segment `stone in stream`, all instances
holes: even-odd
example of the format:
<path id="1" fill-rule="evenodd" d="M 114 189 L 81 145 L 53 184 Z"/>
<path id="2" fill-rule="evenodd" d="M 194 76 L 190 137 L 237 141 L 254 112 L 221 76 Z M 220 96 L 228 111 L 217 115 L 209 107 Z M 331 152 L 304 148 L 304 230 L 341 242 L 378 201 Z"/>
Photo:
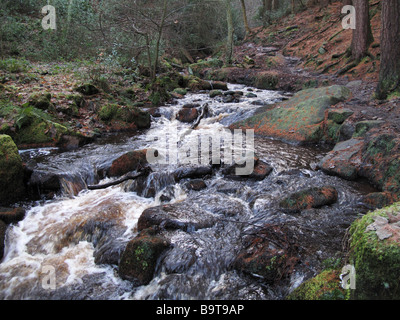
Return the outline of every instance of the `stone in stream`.
<path id="1" fill-rule="evenodd" d="M 203 179 L 194 179 L 185 183 L 185 185 L 188 190 L 192 190 L 197 191 L 207 188 L 207 186 Z"/>
<path id="2" fill-rule="evenodd" d="M 119 264 L 118 271 L 119 274 L 122 279 L 132 281 L 134 284 L 139 286 L 148 284 L 153 278 L 157 263 L 160 256 L 165 250 L 169 248 L 170 244 L 168 240 L 156 234 L 150 230 L 145 230 L 128 243 L 123 253 Z"/>
<path id="3" fill-rule="evenodd" d="M 330 186 L 326 186 L 322 187 L 316 187 L 307 189 L 294 193 L 290 195 L 284 199 L 279 203 L 279 207 L 289 212 L 300 212 L 298 211 L 314 208 L 319 208 L 326 205 L 330 205 L 336 203 L 338 199 L 338 192 L 334 187 Z"/>
<path id="4" fill-rule="evenodd" d="M 209 212 L 199 207 L 194 207 L 192 203 L 183 202 L 169 205 L 164 205 L 146 209 L 139 218 L 137 227 L 139 231 L 142 230 L 153 227 L 159 227 L 165 229 L 175 230 L 179 229 L 188 232 L 211 227 L 216 223 L 216 217 Z"/>
<path id="5" fill-rule="evenodd" d="M 235 260 L 233 264 L 235 269 L 250 275 L 262 278 L 267 284 L 274 284 L 291 274 L 298 261 L 297 250 L 296 246 L 287 241 L 290 237 L 291 232 L 288 228 L 275 225 L 266 225 L 260 230 L 251 235 L 246 239 L 244 247 Z"/>
<path id="6" fill-rule="evenodd" d="M 21 208 L 0 208 L 0 220 L 7 224 L 10 224 L 18 222 L 24 219 L 26 211 L 25 209 Z"/>
<path id="7" fill-rule="evenodd" d="M 176 118 L 181 122 L 186 123 L 190 123 L 194 121 L 198 118 L 199 114 L 197 109 L 195 108 L 183 108 L 177 113 Z"/>
<path id="8" fill-rule="evenodd" d="M 11 204 L 23 198 L 25 193 L 23 164 L 16 145 L 10 136 L 6 135 L 0 135 L 0 204 L 6 205 Z"/>
<path id="9" fill-rule="evenodd" d="M 111 177 L 118 177 L 133 171 L 137 171 L 142 168 L 143 168 L 148 164 L 146 156 L 147 152 L 147 148 L 143 150 L 137 150 L 129 152 L 125 154 L 113 161 L 111 167 L 108 171 L 108 175 Z"/>
<path id="10" fill-rule="evenodd" d="M 236 173 L 236 169 L 244 166 L 235 164 L 223 169 L 222 172 L 224 176 L 225 177 L 230 179 L 239 180 L 250 179 L 260 181 L 266 178 L 273 170 L 274 169 L 265 162 L 256 158 L 254 161 L 254 167 L 253 172 L 249 175 L 237 175 Z"/>

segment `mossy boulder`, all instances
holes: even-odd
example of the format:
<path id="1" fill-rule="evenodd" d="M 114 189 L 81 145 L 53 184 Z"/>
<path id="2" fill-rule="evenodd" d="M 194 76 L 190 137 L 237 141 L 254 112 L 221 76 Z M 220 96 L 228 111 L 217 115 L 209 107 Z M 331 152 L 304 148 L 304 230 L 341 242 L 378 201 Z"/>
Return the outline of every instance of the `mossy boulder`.
<path id="1" fill-rule="evenodd" d="M 28 102 L 29 105 L 38 109 L 51 111 L 55 111 L 55 107 L 51 102 L 52 94 L 47 92 L 45 93 L 38 93 L 34 94 L 29 97 Z"/>
<path id="2" fill-rule="evenodd" d="M 329 132 L 329 123 L 327 123 L 327 114 L 332 106 L 349 98 L 350 94 L 349 89 L 343 86 L 333 85 L 335 86 L 304 90 L 297 93 L 289 100 L 276 104 L 274 108 L 259 113 L 243 121 L 231 125 L 231 129 L 235 129 L 239 128 L 246 129 L 250 128 L 255 129 L 255 133 L 260 135 L 280 138 L 287 141 L 292 141 L 304 143 L 318 142 L 329 139 L 336 134 L 329 133 L 327 138 L 326 132 Z"/>
<path id="3" fill-rule="evenodd" d="M 361 121 L 355 124 L 355 131 L 353 135 L 353 137 L 360 137 L 365 136 L 365 135 L 369 130 L 382 126 L 384 123 L 384 121 L 378 120 L 368 120 L 364 121 Z"/>
<path id="4" fill-rule="evenodd" d="M 354 265 L 356 272 L 356 290 L 352 290 L 352 298 L 361 300 L 374 299 L 396 300 L 400 299 L 400 288 L 399 284 L 400 274 L 400 203 L 396 203 L 392 205 L 369 213 L 353 223 L 350 229 L 350 262 Z"/>
<path id="5" fill-rule="evenodd" d="M 316 300 L 348 300 L 348 290 L 343 289 L 340 284 L 340 270 L 325 270 L 313 278 L 308 280 L 303 283 L 286 297 L 286 300 L 309 300 L 307 301 Z"/>
<path id="6" fill-rule="evenodd" d="M 366 178 L 381 191 L 384 191 L 393 194 L 396 201 L 400 201 L 400 138 L 395 133 L 387 131 L 371 131 L 365 136 L 365 144 L 362 156 L 362 165 L 359 171 L 359 175 Z"/>
<path id="7" fill-rule="evenodd" d="M 121 106 L 117 104 L 105 104 L 99 111 L 98 115 L 101 120 L 106 122 L 110 122 L 114 120 L 125 122 L 129 124 L 134 124 L 139 129 L 145 129 L 150 127 L 151 123 L 151 117 L 149 113 L 141 110 L 139 108 L 130 106 Z"/>
<path id="8" fill-rule="evenodd" d="M 209 59 L 207 60 L 198 62 L 190 65 L 189 68 L 194 75 L 201 77 L 203 77 L 208 70 L 221 68 L 223 65 L 223 61 L 222 61 L 218 59 Z"/>
<path id="9" fill-rule="evenodd" d="M 28 125 L 23 127 L 17 131 L 15 139 L 17 144 L 22 147 L 23 146 L 30 147 L 52 145 L 56 145 L 60 140 L 64 134 L 68 134 L 69 130 L 64 126 L 55 122 L 49 121 L 42 119 L 38 118 Z"/>
<path id="10" fill-rule="evenodd" d="M 271 90 L 275 90 L 277 87 L 279 81 L 278 72 L 267 71 L 263 72 L 257 73 L 254 79 L 254 86 L 259 89 Z"/>
<path id="11" fill-rule="evenodd" d="M 280 202 L 279 206 L 283 209 L 287 211 L 300 212 L 298 211 L 314 208 L 319 208 L 326 205 L 331 205 L 337 202 L 338 198 L 338 192 L 334 187 L 330 186 L 326 186 L 322 187 L 316 187 L 303 190 L 292 194 L 287 197 Z"/>
<path id="12" fill-rule="evenodd" d="M 22 199 L 25 191 L 24 180 L 24 173 L 22 161 L 16 145 L 10 136 L 6 135 L 0 135 L 0 204 L 4 205 L 12 203 Z"/>
<path id="13" fill-rule="evenodd" d="M 85 96 L 91 96 L 100 93 L 100 91 L 97 87 L 92 84 L 88 83 L 84 84 L 83 84 L 76 87 L 75 90 L 76 91 L 84 95 Z"/>
<path id="14" fill-rule="evenodd" d="M 128 243 L 122 255 L 118 270 L 119 274 L 122 279 L 128 280 L 133 282 L 137 285 L 147 285 L 153 278 L 157 263 L 160 256 L 171 244 L 164 238 L 156 234 L 150 230 L 145 230 Z"/>

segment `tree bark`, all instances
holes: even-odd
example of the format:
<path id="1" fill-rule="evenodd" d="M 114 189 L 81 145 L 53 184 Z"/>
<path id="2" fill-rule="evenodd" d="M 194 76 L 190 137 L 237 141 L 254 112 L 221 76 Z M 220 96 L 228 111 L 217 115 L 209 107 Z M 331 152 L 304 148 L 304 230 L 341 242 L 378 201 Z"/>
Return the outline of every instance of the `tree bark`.
<path id="1" fill-rule="evenodd" d="M 247 15 L 245 0 L 241 0 L 242 13 L 243 15 L 244 24 L 246 32 L 246 38 L 251 32 L 251 30 L 249 26 Z"/>
<path id="2" fill-rule="evenodd" d="M 360 60 L 365 57 L 368 51 L 369 46 L 373 42 L 373 38 L 370 21 L 369 14 L 369 0 L 353 0 L 354 5 L 356 10 L 356 29 L 353 30 L 353 35 L 351 47 L 352 54 L 352 58 L 356 60 Z"/>
<path id="3" fill-rule="evenodd" d="M 399 82 L 400 78 L 400 0 L 384 0 L 382 3 L 382 15 L 381 38 L 381 62 L 379 83 L 377 89 L 377 99 L 386 99 L 388 94 L 400 88 Z"/>
<path id="4" fill-rule="evenodd" d="M 228 33 L 226 46 L 225 63 L 226 65 L 230 65 L 232 64 L 233 54 L 233 37 L 234 33 L 233 16 L 231 0 L 225 0 L 226 3 L 227 17 Z"/>

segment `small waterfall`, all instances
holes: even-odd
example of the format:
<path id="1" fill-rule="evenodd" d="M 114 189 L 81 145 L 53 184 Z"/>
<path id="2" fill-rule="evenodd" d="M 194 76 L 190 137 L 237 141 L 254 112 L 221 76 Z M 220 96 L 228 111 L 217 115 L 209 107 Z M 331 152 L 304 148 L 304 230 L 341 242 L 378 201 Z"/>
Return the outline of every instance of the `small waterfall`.
<path id="1" fill-rule="evenodd" d="M 273 166 L 273 172 L 263 180 L 233 180 L 225 177 L 217 165 L 208 171 L 209 161 L 195 152 L 184 158 L 188 163 L 182 164 L 169 153 L 164 141 L 168 142 L 175 129 L 179 140 L 179 147 L 186 151 L 200 136 L 217 137 L 229 124 L 252 115 L 258 108 L 254 102 L 270 104 L 282 98 L 281 93 L 229 84 L 229 90 L 254 93 L 248 96 L 243 95 L 240 102 L 225 103 L 220 97 L 210 98 L 207 93 L 190 93 L 176 103 L 158 108 L 160 117 L 155 118 L 150 130 L 131 136 L 110 136 L 72 152 L 59 153 L 55 150 L 32 150 L 23 152 L 22 156 L 32 170 L 31 183 L 32 189 L 41 195 L 47 192 L 50 196 L 38 203 L 34 202 L 28 205 L 26 219 L 8 229 L 4 258 L 0 264 L 0 299 L 262 299 L 281 299 L 288 288 L 294 285 L 337 249 L 339 235 L 343 233 L 357 210 L 358 199 L 362 193 L 357 184 L 331 177 L 313 169 L 326 150 L 319 148 L 295 146 L 264 138 L 255 138 L 255 150 L 257 157 Z M 300 266 L 291 280 L 282 287 L 263 284 L 260 279 L 245 275 L 233 268 L 233 264 L 248 237 L 258 233 L 266 224 L 286 226 L 293 229 L 299 243 L 304 246 L 303 252 L 313 257 L 311 264 Z M 127 243 L 137 235 L 137 222 L 145 209 L 157 208 L 168 213 L 174 228 L 163 230 L 161 234 L 173 244 L 159 262 L 153 280 L 147 285 L 136 287 L 118 276 L 118 262 Z M 168 156 L 169 163 L 151 165 L 153 171 L 149 176 L 100 190 L 87 191 L 87 185 L 102 184 L 112 180 L 105 174 L 115 159 L 132 150 L 141 150 L 153 147 Z M 340 202 L 330 207 L 295 215 L 279 211 L 277 205 L 284 195 L 303 188 L 332 184 L 338 189 Z M 200 106 L 209 103 L 209 116 L 203 119 L 195 130 L 190 130 L 190 124 L 179 122 L 174 115 L 187 104 Z M 177 179 L 175 173 L 184 171 L 194 163 L 201 164 L 206 170 L 194 177 L 185 173 Z M 206 187 L 196 191 L 187 188 L 187 183 L 194 179 L 201 180 Z"/>

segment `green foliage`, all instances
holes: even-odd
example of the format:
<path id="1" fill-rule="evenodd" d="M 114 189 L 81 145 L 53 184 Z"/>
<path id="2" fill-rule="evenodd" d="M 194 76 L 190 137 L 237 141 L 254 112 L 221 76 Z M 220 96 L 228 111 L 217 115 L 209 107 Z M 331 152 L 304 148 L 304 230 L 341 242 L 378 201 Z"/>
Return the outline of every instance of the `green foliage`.
<path id="1" fill-rule="evenodd" d="M 31 67 L 29 62 L 25 59 L 24 58 L 20 59 L 10 58 L 6 58 L 8 59 L 4 59 L 0 60 L 0 70 L 2 70 L 10 73 L 14 73 L 27 72 L 30 68 Z"/>
<path id="2" fill-rule="evenodd" d="M 37 119 L 52 120 L 52 117 L 48 114 L 41 110 L 29 105 L 27 105 L 19 110 L 18 114 L 15 121 L 16 126 L 20 129 L 31 124 Z"/>

